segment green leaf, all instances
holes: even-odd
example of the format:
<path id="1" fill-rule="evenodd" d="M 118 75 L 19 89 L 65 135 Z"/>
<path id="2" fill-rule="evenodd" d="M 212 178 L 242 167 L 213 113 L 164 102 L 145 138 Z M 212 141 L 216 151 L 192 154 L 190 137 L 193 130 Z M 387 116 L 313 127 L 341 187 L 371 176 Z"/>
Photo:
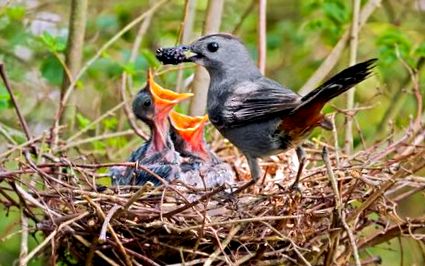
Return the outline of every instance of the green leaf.
<path id="1" fill-rule="evenodd" d="M 47 32 L 44 32 L 40 37 L 41 42 L 46 45 L 48 50 L 49 50 L 52 52 L 61 52 L 65 51 L 66 47 L 66 41 L 63 37 L 55 36 L 54 36 Z"/>
<path id="2" fill-rule="evenodd" d="M 42 75 L 47 81 L 53 85 L 58 85 L 62 84 L 64 72 L 63 74 L 63 68 L 61 64 L 57 58 L 53 55 L 50 54 L 43 62 L 41 66 L 41 71 Z"/>
<path id="3" fill-rule="evenodd" d="M 374 212 L 373 212 L 368 215 L 368 219 L 376 222 L 377 221 L 378 221 L 380 217 L 378 213 Z"/>
<path id="4" fill-rule="evenodd" d="M 107 147 L 105 143 L 102 141 L 99 140 L 92 142 L 92 146 L 93 145 L 95 150 L 105 150 L 106 146 Z"/>
<path id="5" fill-rule="evenodd" d="M 414 53 L 415 53 L 416 56 L 421 57 L 425 57 L 425 42 L 424 42 L 420 44 L 419 47 L 416 48 Z"/>
<path id="6" fill-rule="evenodd" d="M 313 19 L 307 22 L 305 26 L 307 30 L 312 31 L 316 31 L 320 30 L 324 27 L 324 23 L 323 19 L 317 18 L 319 19 Z"/>
<path id="7" fill-rule="evenodd" d="M 128 63 L 123 65 L 122 65 L 124 72 L 125 72 L 130 75 L 132 75 L 136 74 L 136 68 L 134 63 Z"/>
<path id="8" fill-rule="evenodd" d="M 76 118 L 77 118 L 77 122 L 80 129 L 84 128 L 91 123 L 90 119 L 89 119 L 80 113 L 77 113 Z"/>
<path id="9" fill-rule="evenodd" d="M 10 107 L 10 96 L 6 89 L 3 85 L 0 85 L 0 110 L 6 109 Z"/>
<path id="10" fill-rule="evenodd" d="M 22 6 L 12 6 L 8 8 L 7 7 L 6 13 L 7 15 L 11 20 L 20 21 L 24 18 L 26 12 L 24 7 Z"/>
<path id="11" fill-rule="evenodd" d="M 118 124 L 118 121 L 116 117 L 112 117 L 104 119 L 102 123 L 103 123 L 104 127 L 111 130 L 114 130 Z"/>
<path id="12" fill-rule="evenodd" d="M 146 59 L 149 65 L 154 68 L 159 67 L 160 63 L 159 62 L 156 58 L 154 54 L 151 50 L 143 49 L 142 52 L 143 55 Z"/>
<path id="13" fill-rule="evenodd" d="M 398 54 L 405 59 L 409 61 L 410 53 L 412 46 L 411 40 L 404 33 L 397 29 L 389 29 L 382 34 L 377 40 L 377 44 L 379 48 L 380 55 L 379 57 L 383 59 L 382 62 L 384 64 L 390 64 L 397 60 Z"/>
<path id="14" fill-rule="evenodd" d="M 338 1 L 325 1 L 323 7 L 325 15 L 330 19 L 336 24 L 342 24 L 347 21 L 349 16 L 348 11 L 348 10 L 344 4 Z"/>

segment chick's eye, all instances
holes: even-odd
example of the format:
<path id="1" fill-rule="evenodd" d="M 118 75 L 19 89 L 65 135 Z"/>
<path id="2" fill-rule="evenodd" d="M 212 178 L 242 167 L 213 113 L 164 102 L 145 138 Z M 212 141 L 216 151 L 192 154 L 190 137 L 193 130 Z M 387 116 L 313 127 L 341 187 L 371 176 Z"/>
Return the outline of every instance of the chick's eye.
<path id="1" fill-rule="evenodd" d="M 149 107 L 151 104 L 151 100 L 150 99 L 146 99 L 143 104 L 145 107 Z"/>
<path id="2" fill-rule="evenodd" d="M 219 48 L 219 46 L 217 42 L 210 42 L 212 43 L 208 43 L 207 47 L 208 51 L 212 52 L 216 52 Z"/>

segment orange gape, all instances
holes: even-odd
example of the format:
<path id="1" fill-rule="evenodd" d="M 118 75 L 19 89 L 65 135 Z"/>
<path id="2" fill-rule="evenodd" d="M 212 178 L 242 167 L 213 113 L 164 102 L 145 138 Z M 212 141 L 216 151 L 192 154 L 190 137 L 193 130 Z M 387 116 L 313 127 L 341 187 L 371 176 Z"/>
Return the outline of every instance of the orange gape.
<path id="1" fill-rule="evenodd" d="M 208 160 L 209 154 L 204 143 L 203 131 L 205 124 L 208 120 L 208 115 L 200 116 L 189 116 L 173 111 L 171 111 L 169 115 L 172 126 L 176 132 L 186 143 L 185 147 L 187 151 L 196 154 L 204 160 Z"/>

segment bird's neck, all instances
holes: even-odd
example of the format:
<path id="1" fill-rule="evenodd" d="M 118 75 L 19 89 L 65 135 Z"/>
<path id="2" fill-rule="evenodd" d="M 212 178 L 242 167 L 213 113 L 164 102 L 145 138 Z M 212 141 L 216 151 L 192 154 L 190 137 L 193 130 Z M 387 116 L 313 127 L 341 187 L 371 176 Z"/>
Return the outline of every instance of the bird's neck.
<path id="1" fill-rule="evenodd" d="M 151 127 L 151 138 L 150 145 L 149 145 L 152 150 L 157 152 L 162 151 L 165 149 L 169 149 L 171 144 L 171 140 L 169 134 L 169 125 L 167 119 L 162 119 L 160 120 L 154 121 L 154 122 Z"/>
<path id="2" fill-rule="evenodd" d="M 190 142 L 190 144 L 186 147 L 190 153 L 191 153 L 205 161 L 210 161 L 210 155 L 206 146 L 206 144 L 204 138 L 202 134 L 198 134 L 194 136 Z"/>
<path id="3" fill-rule="evenodd" d="M 246 62 L 246 64 L 237 64 L 239 63 L 230 64 L 226 67 L 211 68 L 207 68 L 210 76 L 210 88 L 215 89 L 223 90 L 224 89 L 231 89 L 226 86 L 223 87 L 224 84 L 237 84 L 237 83 L 249 80 L 254 80 L 262 76 L 262 75 L 258 68 L 251 62 Z"/>

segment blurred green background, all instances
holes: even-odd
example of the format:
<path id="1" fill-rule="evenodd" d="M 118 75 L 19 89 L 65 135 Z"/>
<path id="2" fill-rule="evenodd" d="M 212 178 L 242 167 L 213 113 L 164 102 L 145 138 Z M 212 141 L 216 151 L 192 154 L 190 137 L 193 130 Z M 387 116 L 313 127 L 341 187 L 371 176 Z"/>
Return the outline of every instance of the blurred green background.
<path id="1" fill-rule="evenodd" d="M 361 148 L 361 136 L 369 144 L 384 138 L 391 132 L 402 132 L 409 123 L 409 118 L 416 113 L 416 101 L 412 91 L 409 73 L 402 61 L 419 70 L 419 81 L 423 95 L 425 76 L 422 66 L 425 56 L 425 0 L 384 0 L 359 33 L 358 61 L 374 57 L 380 58 L 375 77 L 357 87 L 356 106 L 371 108 L 359 112 L 356 116 L 359 128 L 354 135 L 355 148 Z M 20 106 L 34 135 L 38 135 L 50 127 L 58 104 L 63 76 L 62 60 L 66 46 L 71 1 L 16 0 L 12 1 L 0 1 L 0 61 L 4 63 Z M 352 13 L 352 2 L 347 0 L 269 0 L 267 6 L 267 75 L 285 85 L 297 91 L 317 69 L 350 25 Z M 72 115 L 67 117 L 64 136 L 70 136 L 119 103 L 119 90 L 122 72 L 132 76 L 134 82 L 131 90 L 134 94 L 144 83 L 148 66 L 164 69 L 154 57 L 154 51 L 159 47 L 178 44 L 184 13 L 185 0 L 171 0 L 156 11 L 144 37 L 135 62 L 129 63 L 131 51 L 139 27 L 131 29 L 101 55 L 79 82 L 71 103 Z M 83 64 L 122 28 L 146 10 L 156 1 L 138 0 L 127 0 L 117 1 L 89 1 L 88 14 L 83 57 Z M 253 57 L 257 58 L 257 12 L 256 1 L 226 0 L 222 16 L 221 32 L 233 32 L 238 27 L 237 35 L 248 45 Z M 382 256 L 383 265 L 423 265 L 425 254 L 423 242 L 409 239 L 395 240 L 367 251 L 371 254 Z M 81 153 L 97 161 L 116 162 L 125 160 L 130 152 L 143 141 L 131 135 L 92 141 L 79 147 Z M 19 254 L 19 221 L 16 209 L 1 209 L 0 214 L 0 265 L 11 265 Z M 0 84 L 0 127 L 18 143 L 25 141 L 6 90 Z M 82 139 L 128 130 L 129 126 L 124 112 L 120 109 L 77 139 Z M 406 215 L 413 217 L 424 213 L 423 197 L 419 194 L 401 203 L 399 209 Z M 196 5 L 194 27 L 191 40 L 201 36 L 207 1 L 199 0 Z M 177 72 L 171 71 L 157 78 L 167 88 L 175 88 Z M 333 73 L 347 66 L 349 55 L 346 48 Z M 0 152 L 8 149 L 6 138 L 0 133 Z M 195 71 L 193 66 L 184 69 L 184 77 L 188 77 Z M 343 109 L 345 101 L 343 96 L 333 104 Z M 337 115 L 337 123 L 343 125 L 343 115 Z M 30 265 L 44 265 L 42 261 L 34 261 Z M 333 106 L 327 106 L 326 112 L 334 111 Z M 31 248 L 37 243 L 31 237 Z M 322 132 L 316 132 L 315 137 L 321 137 Z M 401 246 L 404 251 L 401 257 Z"/>

